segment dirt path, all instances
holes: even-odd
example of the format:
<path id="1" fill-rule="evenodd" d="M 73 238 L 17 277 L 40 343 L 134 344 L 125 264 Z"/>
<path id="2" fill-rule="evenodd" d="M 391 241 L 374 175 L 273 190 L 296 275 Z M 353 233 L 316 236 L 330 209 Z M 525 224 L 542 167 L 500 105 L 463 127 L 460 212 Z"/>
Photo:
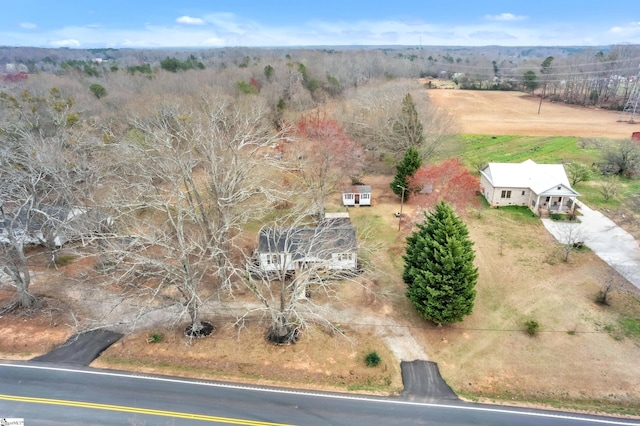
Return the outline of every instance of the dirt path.
<path id="1" fill-rule="evenodd" d="M 330 314 L 332 320 L 336 323 L 358 323 L 367 324 L 379 338 L 381 338 L 394 355 L 398 361 L 408 361 L 421 360 L 426 361 L 429 359 L 422 346 L 417 342 L 412 333 L 412 328 L 392 316 L 384 314 L 386 312 L 370 313 L 365 313 L 360 309 L 350 309 L 334 310 Z"/>
<path id="2" fill-rule="evenodd" d="M 479 91 L 438 89 L 428 91 L 431 100 L 437 105 L 446 109 L 456 117 L 461 133 L 496 134 L 513 134 L 535 136 L 565 136 L 618 138 L 629 139 L 633 131 L 640 131 L 640 123 L 617 122 L 621 114 L 617 112 L 581 107 L 558 103 L 543 102 L 538 115 L 539 99 L 520 92 Z"/>

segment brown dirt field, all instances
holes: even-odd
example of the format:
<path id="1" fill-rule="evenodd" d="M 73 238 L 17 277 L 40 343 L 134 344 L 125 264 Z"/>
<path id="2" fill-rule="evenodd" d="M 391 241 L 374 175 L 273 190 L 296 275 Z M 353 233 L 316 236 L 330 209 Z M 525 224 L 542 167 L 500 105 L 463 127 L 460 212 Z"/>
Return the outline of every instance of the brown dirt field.
<path id="1" fill-rule="evenodd" d="M 476 91 L 445 89 L 429 89 L 429 96 L 433 103 L 453 113 L 459 125 L 459 132 L 467 134 L 523 135 L 534 136 L 558 136 L 599 137 L 615 139 L 629 139 L 633 131 L 640 131 L 640 123 L 617 122 L 621 114 L 617 112 L 543 101 L 538 115 L 539 98 L 519 92 Z"/>

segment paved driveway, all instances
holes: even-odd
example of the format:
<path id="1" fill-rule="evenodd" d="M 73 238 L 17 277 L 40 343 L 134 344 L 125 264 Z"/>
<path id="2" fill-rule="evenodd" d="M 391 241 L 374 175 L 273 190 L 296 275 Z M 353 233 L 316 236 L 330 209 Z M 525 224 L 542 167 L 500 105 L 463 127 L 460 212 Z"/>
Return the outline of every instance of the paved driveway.
<path id="1" fill-rule="evenodd" d="M 590 208 L 582 203 L 578 202 L 582 214 L 580 223 L 572 224 L 557 222 L 547 219 L 542 219 L 544 226 L 559 242 L 563 243 L 567 241 L 568 234 L 573 233 L 573 237 L 578 233 L 584 243 L 602 259 L 634 285 L 640 289 L 640 245 L 631 235 L 601 213 Z M 573 231 L 568 231 L 569 227 L 575 227 Z"/>

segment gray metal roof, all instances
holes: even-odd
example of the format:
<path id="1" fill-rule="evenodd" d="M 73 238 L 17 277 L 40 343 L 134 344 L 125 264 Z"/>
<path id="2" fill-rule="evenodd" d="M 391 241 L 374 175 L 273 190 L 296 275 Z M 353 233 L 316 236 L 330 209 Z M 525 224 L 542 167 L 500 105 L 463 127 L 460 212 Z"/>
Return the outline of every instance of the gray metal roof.
<path id="1" fill-rule="evenodd" d="M 307 257 L 329 259 L 333 253 L 341 253 L 352 252 L 357 249 L 356 233 L 354 227 L 350 225 L 307 227 L 277 228 L 264 228 L 260 231 L 258 249 L 259 253 L 292 253 L 294 260 Z"/>

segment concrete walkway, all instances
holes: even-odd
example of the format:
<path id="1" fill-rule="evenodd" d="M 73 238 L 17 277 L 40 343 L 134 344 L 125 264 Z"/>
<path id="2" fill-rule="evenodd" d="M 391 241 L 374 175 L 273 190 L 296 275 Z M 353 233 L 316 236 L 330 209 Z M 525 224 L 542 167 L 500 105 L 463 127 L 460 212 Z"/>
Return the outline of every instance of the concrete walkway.
<path id="1" fill-rule="evenodd" d="M 635 286 L 640 289 L 640 245 L 631 235 L 601 213 L 590 208 L 582 203 L 578 202 L 580 210 L 580 223 L 557 222 L 550 219 L 542 219 L 544 226 L 558 241 L 564 244 L 567 240 L 576 241 L 576 236 L 582 241 L 603 260 Z"/>

